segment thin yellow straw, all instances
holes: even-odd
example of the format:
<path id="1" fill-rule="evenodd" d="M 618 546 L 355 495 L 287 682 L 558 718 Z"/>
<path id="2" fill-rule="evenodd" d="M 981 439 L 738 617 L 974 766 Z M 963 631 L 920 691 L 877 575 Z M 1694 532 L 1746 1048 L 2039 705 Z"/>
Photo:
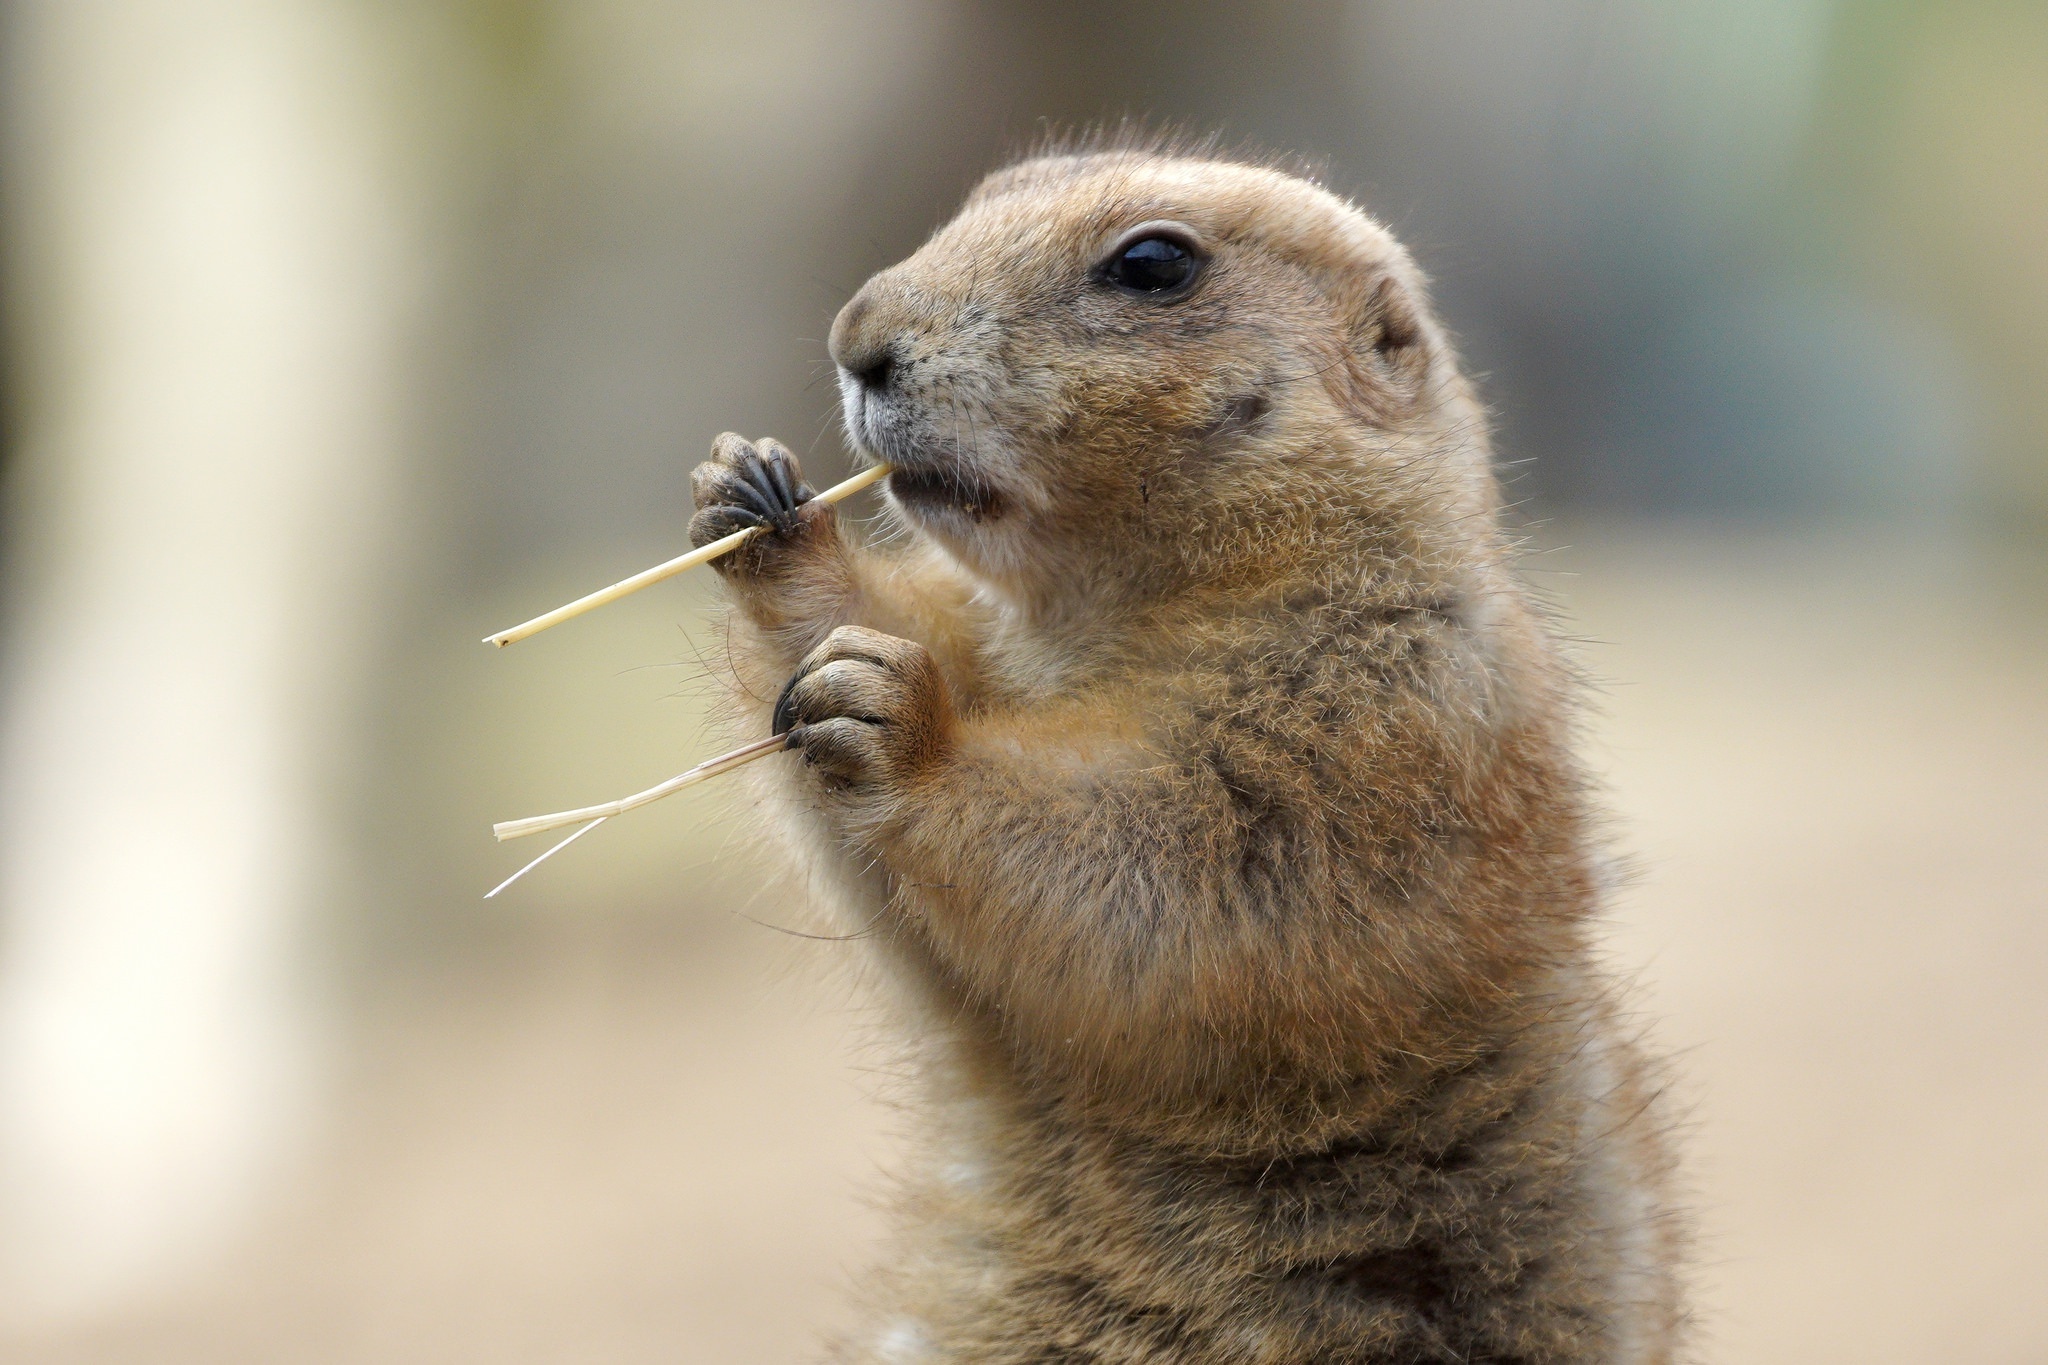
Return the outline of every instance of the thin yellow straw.
<path id="1" fill-rule="evenodd" d="M 748 763 L 784 747 L 787 736 L 772 735 L 713 758 L 654 787 L 625 798 L 580 809 L 498 823 L 492 829 L 497 840 L 504 841 L 580 823 L 614 816 L 660 799 L 684 788 Z"/>
<path id="2" fill-rule="evenodd" d="M 731 552 L 762 531 L 760 527 L 747 527 L 500 633 L 485 637 L 484 642 L 501 648 L 529 637 L 562 622 Z M 815 500 L 833 504 L 877 482 L 891 472 L 891 466 L 881 462 L 818 494 Z"/>

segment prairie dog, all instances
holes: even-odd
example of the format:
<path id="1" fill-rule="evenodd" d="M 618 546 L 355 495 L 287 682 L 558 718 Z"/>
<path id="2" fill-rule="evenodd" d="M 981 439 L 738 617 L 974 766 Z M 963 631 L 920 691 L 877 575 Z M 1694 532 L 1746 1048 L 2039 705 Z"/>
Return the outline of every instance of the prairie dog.
<path id="1" fill-rule="evenodd" d="M 851 443 L 896 468 L 885 484 L 893 534 L 866 548 L 843 536 L 781 445 L 723 435 L 693 477 L 698 544 L 747 524 L 771 528 L 721 566 L 734 603 L 735 705 L 799 753 L 774 780 L 787 829 L 913 1002 L 930 1142 L 900 1206 L 903 1246 L 873 1285 L 874 1319 L 836 1358 L 864 1362 L 1658 1362 L 1673 1359 L 1680 1320 L 1674 1225 L 1653 1085 L 1620 1025 L 1588 942 L 1600 884 L 1584 781 L 1570 751 L 1574 685 L 1510 560 L 1484 419 L 1406 253 L 1376 221 L 1304 178 L 1169 147 L 1100 144 L 1041 152 L 990 176 L 916 254 L 871 278 L 838 316 L 830 335 Z"/>

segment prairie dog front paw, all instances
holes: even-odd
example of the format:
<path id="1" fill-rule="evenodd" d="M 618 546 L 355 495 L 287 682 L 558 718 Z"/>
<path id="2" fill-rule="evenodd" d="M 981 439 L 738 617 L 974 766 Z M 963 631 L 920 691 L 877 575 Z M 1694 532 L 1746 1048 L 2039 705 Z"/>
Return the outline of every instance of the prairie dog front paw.
<path id="1" fill-rule="evenodd" d="M 695 512 L 689 527 L 692 544 L 699 547 L 745 528 L 759 528 L 767 532 L 713 563 L 725 576 L 745 578 L 773 574 L 836 538 L 836 518 L 831 505 L 814 501 L 816 493 L 804 480 L 795 456 L 771 437 L 752 442 L 728 431 L 714 440 L 710 459 L 695 468 L 691 481 Z"/>
<path id="2" fill-rule="evenodd" d="M 774 732 L 789 734 L 789 747 L 798 751 L 828 791 L 889 789 L 907 783 L 942 759 L 954 740 L 955 715 L 948 685 L 929 652 L 919 643 L 860 627 L 841 626 L 805 658 L 783 690 L 774 712 Z"/>
<path id="3" fill-rule="evenodd" d="M 851 585 L 851 572 L 832 505 L 817 500 L 792 453 L 769 437 L 752 443 L 729 431 L 714 441 L 710 459 L 692 471 L 692 494 L 697 509 L 689 526 L 692 544 L 700 547 L 741 529 L 758 528 L 763 532 L 713 562 L 748 616 L 788 652 L 773 665 L 777 674 L 842 616 Z"/>

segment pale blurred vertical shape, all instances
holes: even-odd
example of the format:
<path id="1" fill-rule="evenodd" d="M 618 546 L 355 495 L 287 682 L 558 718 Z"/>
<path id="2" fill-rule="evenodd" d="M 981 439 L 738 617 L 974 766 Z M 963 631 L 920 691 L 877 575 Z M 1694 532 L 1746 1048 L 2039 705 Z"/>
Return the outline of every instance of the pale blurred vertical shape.
<path id="1" fill-rule="evenodd" d="M 0 774 L 0 1234 L 8 1311 L 30 1317 L 107 1307 L 190 1265 L 238 1224 L 286 1153 L 313 1076 L 314 1041 L 296 949 L 309 903 L 334 860 L 322 804 L 337 772 L 337 710 L 346 707 L 378 574 L 377 533 L 395 478 L 394 362 L 405 290 L 360 8 L 311 0 L 46 0 L 14 8 L 9 232 L 15 242 L 23 438 L 8 510 L 14 596 Z"/>

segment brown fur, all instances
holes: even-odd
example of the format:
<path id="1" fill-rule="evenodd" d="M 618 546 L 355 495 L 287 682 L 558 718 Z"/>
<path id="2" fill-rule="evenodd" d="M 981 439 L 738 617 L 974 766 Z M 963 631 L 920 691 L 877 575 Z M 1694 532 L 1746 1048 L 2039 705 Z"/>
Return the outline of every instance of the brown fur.
<path id="1" fill-rule="evenodd" d="M 930 1155 L 903 1204 L 903 1246 L 877 1284 L 875 1321 L 842 1358 L 878 1362 L 1668 1361 L 1680 1316 L 1655 1099 L 1588 948 L 1599 885 L 1583 778 L 1569 751 L 1572 683 L 1510 562 L 1482 417 L 1407 255 L 1376 222 L 1307 181 L 1275 170 L 1156 147 L 1051 150 L 990 176 L 923 249 L 866 284 L 832 329 L 854 442 L 905 471 L 891 477 L 895 533 L 878 549 L 847 542 L 826 506 L 762 511 L 740 482 L 795 478 L 787 451 L 724 436 L 696 477 L 698 541 L 763 518 L 777 529 L 728 566 L 742 696 L 793 675 L 776 712 L 804 757 L 780 778 L 790 827 L 918 1005 Z M 1192 289 L 1173 301 L 1131 296 L 1090 275 L 1119 232 L 1152 219 L 1184 224 L 1208 258 Z"/>

